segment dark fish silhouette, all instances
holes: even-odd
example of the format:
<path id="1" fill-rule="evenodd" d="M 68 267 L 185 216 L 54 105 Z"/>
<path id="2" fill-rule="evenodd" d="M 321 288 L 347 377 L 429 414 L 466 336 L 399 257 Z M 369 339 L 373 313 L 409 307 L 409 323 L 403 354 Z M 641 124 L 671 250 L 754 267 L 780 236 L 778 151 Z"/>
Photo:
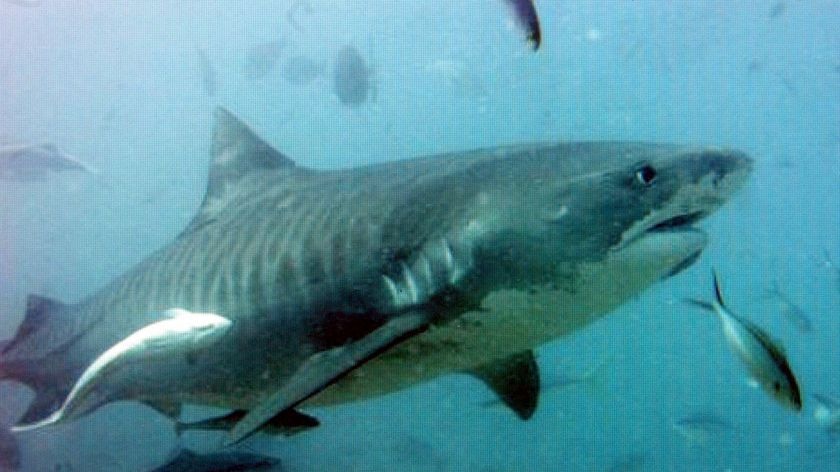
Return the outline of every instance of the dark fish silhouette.
<path id="1" fill-rule="evenodd" d="M 264 77 L 273 70 L 282 53 L 284 45 L 280 40 L 252 45 L 247 52 L 243 72 L 247 79 L 252 80 L 257 80 Z"/>
<path id="2" fill-rule="evenodd" d="M 352 46 L 348 45 L 341 49 L 335 57 L 333 76 L 334 93 L 344 105 L 354 108 L 366 101 L 370 92 L 370 70 L 365 61 L 357 50 Z"/>
<path id="3" fill-rule="evenodd" d="M 204 91 L 208 96 L 212 96 L 215 94 L 216 88 L 215 70 L 209 57 L 206 50 L 200 47 L 196 47 L 196 52 L 200 78 L 202 87 Z"/>
<path id="4" fill-rule="evenodd" d="M 296 85 L 307 85 L 324 73 L 325 65 L 323 61 L 316 61 L 309 57 L 304 55 L 296 55 L 286 60 L 282 67 L 282 76 L 288 81 Z"/>
<path id="5" fill-rule="evenodd" d="M 527 34 L 527 38 L 534 50 L 539 49 L 541 42 L 541 32 L 539 20 L 533 0 L 505 0 L 513 10 L 514 15 L 520 26 Z"/>
<path id="6" fill-rule="evenodd" d="M 786 3 L 782 1 L 778 1 L 773 4 L 768 13 L 769 18 L 774 19 L 781 17 L 785 13 L 786 9 Z"/>
<path id="7" fill-rule="evenodd" d="M 50 173 L 54 173 L 66 171 L 79 171 L 94 173 L 92 169 L 72 156 L 62 151 L 55 144 L 35 144 L 0 146 L 0 180 L 7 180 L 28 181 L 41 179 Z"/>
<path id="8" fill-rule="evenodd" d="M 163 465 L 149 472 L 216 472 L 259 471 L 282 471 L 280 460 L 269 456 L 238 452 L 224 452 L 208 454 L 199 454 L 183 448 L 175 458 Z"/>

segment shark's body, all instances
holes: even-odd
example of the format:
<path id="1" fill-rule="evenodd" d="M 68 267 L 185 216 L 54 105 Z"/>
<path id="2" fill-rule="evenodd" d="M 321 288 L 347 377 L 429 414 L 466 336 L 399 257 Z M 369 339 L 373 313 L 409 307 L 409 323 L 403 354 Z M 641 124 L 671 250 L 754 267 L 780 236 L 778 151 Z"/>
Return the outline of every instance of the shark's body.
<path id="1" fill-rule="evenodd" d="M 71 307 L 33 296 L 24 322 L 0 355 L 0 378 L 14 378 L 35 388 L 36 398 L 20 422 L 35 422 L 56 410 L 78 377 L 99 354 L 142 327 L 159 320 L 155 314 L 174 307 L 218 314 L 233 321 L 229 332 L 201 355 L 159 359 L 123 370 L 98 387 L 96 406 L 119 400 L 138 400 L 173 414 L 179 404 L 194 403 L 252 411 L 234 439 L 240 439 L 279 410 L 297 406 L 335 404 L 383 394 L 448 373 L 470 371 L 490 385 L 524 419 L 533 412 L 540 385 L 532 348 L 591 322 L 651 284 L 693 263 L 705 245 L 705 234 L 688 225 L 717 209 L 746 178 L 751 161 L 739 152 L 624 142 L 521 145 L 428 157 L 345 170 L 319 171 L 298 167 L 224 110 L 218 111 L 207 195 L 196 217 L 175 240 L 89 298 Z"/>

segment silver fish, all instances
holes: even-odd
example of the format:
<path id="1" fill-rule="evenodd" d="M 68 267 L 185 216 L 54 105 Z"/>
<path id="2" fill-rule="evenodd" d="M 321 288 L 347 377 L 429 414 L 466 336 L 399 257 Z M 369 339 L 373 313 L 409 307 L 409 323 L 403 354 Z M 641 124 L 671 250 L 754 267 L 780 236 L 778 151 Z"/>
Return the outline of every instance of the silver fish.
<path id="1" fill-rule="evenodd" d="M 800 307 L 785 293 L 780 288 L 778 282 L 774 280 L 771 287 L 766 291 L 774 300 L 780 313 L 787 320 L 800 332 L 805 333 L 813 332 L 813 324 L 810 318 L 801 307 Z"/>
<path id="2" fill-rule="evenodd" d="M 797 381 L 787 361 L 783 348 L 779 345 L 762 329 L 748 320 L 734 314 L 726 307 L 721 294 L 717 276 L 713 273 L 715 300 L 710 302 L 687 298 L 687 302 L 717 314 L 722 326 L 725 337 L 731 349 L 741 360 L 756 381 L 781 404 L 795 411 L 800 411 L 802 407 L 801 395 Z"/>
<path id="3" fill-rule="evenodd" d="M 541 31 L 540 24 L 536 9 L 533 0 L 505 0 L 513 12 L 515 17 L 521 28 L 525 30 L 527 34 L 527 39 L 531 44 L 534 50 L 540 49 L 541 41 Z"/>
<path id="4" fill-rule="evenodd" d="M 684 438 L 689 445 L 694 446 L 705 446 L 713 435 L 720 434 L 732 429 L 732 425 L 727 421 L 721 418 L 717 415 L 709 412 L 700 412 L 676 420 L 671 424 L 672 428 Z"/>
<path id="5" fill-rule="evenodd" d="M 814 420 L 828 433 L 840 435 L 840 400 L 823 394 L 813 394 L 812 396 L 816 402 L 813 414 Z"/>
<path id="6" fill-rule="evenodd" d="M 81 415 L 98 405 L 87 402 L 88 397 L 98 383 L 111 372 L 126 364 L 137 363 L 163 357 L 187 354 L 199 348 L 213 343 L 226 333 L 231 324 L 229 319 L 210 313 L 195 313 L 180 309 L 167 310 L 166 319 L 152 323 L 138 330 L 108 349 L 93 361 L 82 374 L 60 408 L 47 418 L 34 423 L 18 425 L 12 428 L 13 432 L 27 431 L 62 422 Z"/>

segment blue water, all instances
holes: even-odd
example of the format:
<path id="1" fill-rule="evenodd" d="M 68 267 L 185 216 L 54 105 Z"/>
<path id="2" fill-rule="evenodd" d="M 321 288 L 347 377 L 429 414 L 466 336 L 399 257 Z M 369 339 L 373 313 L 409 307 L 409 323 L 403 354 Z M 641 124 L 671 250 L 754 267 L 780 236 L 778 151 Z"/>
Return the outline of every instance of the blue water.
<path id="1" fill-rule="evenodd" d="M 538 351 L 544 371 L 580 372 L 607 361 L 609 374 L 601 389 L 574 386 L 544 395 L 534 419 L 522 423 L 506 410 L 481 407 L 492 394 L 472 378 L 452 376 L 377 400 L 316 411 L 322 427 L 287 440 L 259 437 L 248 443 L 252 450 L 281 457 L 288 471 L 554 471 L 559 470 L 840 471 L 840 444 L 814 422 L 811 393 L 840 394 L 840 128 L 840 0 L 749 1 L 539 0 L 544 42 L 537 54 L 528 48 L 500 0 L 412 1 L 45 0 L 33 8 L 0 0 L 0 143 L 53 142 L 97 170 L 95 175 L 60 174 L 38 182 L 0 182 L 0 339 L 11 335 L 22 317 L 26 293 L 39 293 L 70 302 L 86 296 L 175 236 L 191 217 L 204 192 L 213 108 L 221 104 L 245 119 L 266 139 L 304 166 L 345 167 L 438 152 L 524 141 L 621 139 L 711 144 L 742 149 L 757 160 L 750 183 L 732 202 L 702 224 L 712 239 L 698 264 L 627 303 L 605 319 Z M 20 436 L 24 471 L 145 471 L 165 461 L 176 443 L 167 420 L 135 405 L 110 405 L 77 422 Z M 717 268 L 730 306 L 769 330 L 783 345 L 803 388 L 805 407 L 799 415 L 788 411 L 746 382 L 744 370 L 723 341 L 716 320 L 680 303 L 683 296 L 710 297 L 709 267 Z M 328 63 L 343 46 L 353 44 L 369 62 L 373 98 L 352 109 L 334 95 L 329 69 L 306 85 L 290 84 L 277 68 L 256 81 L 244 78 L 241 64 L 250 45 L 280 40 L 284 44 L 281 59 L 300 54 Z M 699 410 L 712 410 L 733 426 L 701 446 L 693 445 L 672 428 L 673 421 Z M 813 319 L 814 331 L 800 334 L 762 293 L 775 281 Z M 31 398 L 25 388 L 0 385 L 0 423 L 13 424 Z M 203 48 L 215 71 L 215 94 L 204 89 L 196 48 Z M 198 450 L 212 451 L 219 437 L 194 434 L 185 443 Z"/>

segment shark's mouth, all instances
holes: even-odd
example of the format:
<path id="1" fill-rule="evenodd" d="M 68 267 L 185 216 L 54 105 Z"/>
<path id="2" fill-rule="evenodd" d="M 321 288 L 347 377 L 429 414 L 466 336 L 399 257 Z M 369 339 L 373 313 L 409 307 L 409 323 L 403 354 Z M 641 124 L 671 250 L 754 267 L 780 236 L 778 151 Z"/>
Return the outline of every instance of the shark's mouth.
<path id="1" fill-rule="evenodd" d="M 697 211 L 689 213 L 683 214 L 672 217 L 655 224 L 646 230 L 648 232 L 652 232 L 673 231 L 693 228 L 692 225 L 696 222 L 707 216 L 707 213 L 703 211 Z"/>

